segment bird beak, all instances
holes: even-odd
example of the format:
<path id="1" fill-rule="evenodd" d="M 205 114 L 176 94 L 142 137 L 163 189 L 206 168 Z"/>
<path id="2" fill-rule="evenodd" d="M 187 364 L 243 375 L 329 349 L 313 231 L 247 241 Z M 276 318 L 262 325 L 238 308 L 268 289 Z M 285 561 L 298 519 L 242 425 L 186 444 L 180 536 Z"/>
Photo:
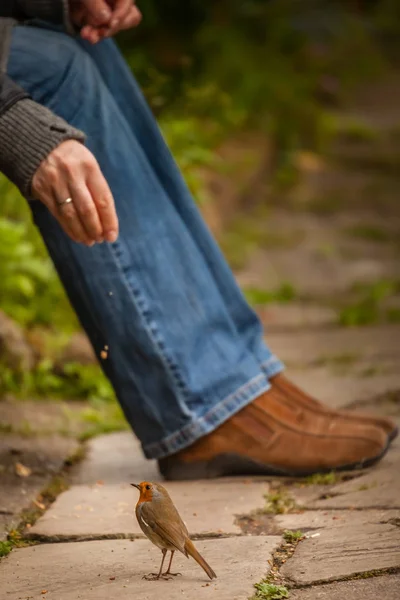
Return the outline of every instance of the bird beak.
<path id="1" fill-rule="evenodd" d="M 132 483 L 131 482 L 131 486 L 136 487 L 140 492 L 140 486 L 138 484 Z"/>

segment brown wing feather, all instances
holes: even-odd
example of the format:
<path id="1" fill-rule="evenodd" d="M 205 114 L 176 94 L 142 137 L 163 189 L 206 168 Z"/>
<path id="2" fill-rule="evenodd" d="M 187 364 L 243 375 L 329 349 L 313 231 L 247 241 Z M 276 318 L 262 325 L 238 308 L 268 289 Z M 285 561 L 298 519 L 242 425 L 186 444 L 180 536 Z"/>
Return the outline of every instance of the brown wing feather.
<path id="1" fill-rule="evenodd" d="M 188 537 L 187 529 L 172 503 L 164 510 L 158 506 L 153 508 L 153 503 L 147 502 L 142 505 L 142 515 L 150 528 L 158 535 L 175 548 L 187 556 L 187 552 L 185 547 L 185 543 Z"/>

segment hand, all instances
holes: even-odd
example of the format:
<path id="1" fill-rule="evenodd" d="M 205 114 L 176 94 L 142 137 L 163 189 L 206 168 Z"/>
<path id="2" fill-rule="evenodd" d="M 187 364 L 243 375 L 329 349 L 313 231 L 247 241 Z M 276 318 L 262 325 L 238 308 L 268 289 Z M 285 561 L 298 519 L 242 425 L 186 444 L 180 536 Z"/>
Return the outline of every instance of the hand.
<path id="1" fill-rule="evenodd" d="M 112 15 L 112 11 L 106 0 L 69 0 L 69 11 L 71 20 L 76 26 L 81 27 L 85 25 L 89 25 L 92 27 L 108 27 L 110 24 L 110 20 Z"/>
<path id="2" fill-rule="evenodd" d="M 80 32 L 82 38 L 94 44 L 106 37 L 110 37 L 122 30 L 126 30 L 138 26 L 142 19 L 142 14 L 135 4 L 135 0 L 107 0 L 111 16 L 107 24 L 98 24 L 91 22 L 88 16 L 81 22 L 85 23 Z M 88 0 L 82 0 L 83 5 Z"/>
<path id="3" fill-rule="evenodd" d="M 100 243 L 104 241 L 113 242 L 118 238 L 118 222 L 112 194 L 96 160 L 90 151 L 82 144 L 75 140 L 67 140 L 54 149 L 42 162 L 34 175 L 32 182 L 32 188 L 33 196 L 43 202 L 72 240 L 91 246 L 96 242 Z M 72 203 L 63 203 L 68 198 L 72 198 Z"/>

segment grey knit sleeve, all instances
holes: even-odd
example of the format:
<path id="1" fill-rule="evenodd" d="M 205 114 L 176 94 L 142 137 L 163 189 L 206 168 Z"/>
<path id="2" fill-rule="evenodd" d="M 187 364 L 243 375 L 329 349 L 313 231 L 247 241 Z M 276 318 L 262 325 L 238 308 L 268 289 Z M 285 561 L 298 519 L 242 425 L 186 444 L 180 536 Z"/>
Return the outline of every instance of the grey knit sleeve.
<path id="1" fill-rule="evenodd" d="M 17 0 L 16 3 L 18 8 L 25 17 L 42 19 L 46 21 L 57 23 L 62 23 L 64 16 L 64 0 Z"/>
<path id="2" fill-rule="evenodd" d="M 54 148 L 67 139 L 75 139 L 83 143 L 85 139 L 84 133 L 67 124 L 64 120 L 57 116 L 45 107 L 36 103 L 30 99 L 21 99 L 2 114 L 0 118 L 0 170 L 13 182 L 17 185 L 25 197 L 31 197 L 31 183 L 33 176 L 40 164 Z"/>

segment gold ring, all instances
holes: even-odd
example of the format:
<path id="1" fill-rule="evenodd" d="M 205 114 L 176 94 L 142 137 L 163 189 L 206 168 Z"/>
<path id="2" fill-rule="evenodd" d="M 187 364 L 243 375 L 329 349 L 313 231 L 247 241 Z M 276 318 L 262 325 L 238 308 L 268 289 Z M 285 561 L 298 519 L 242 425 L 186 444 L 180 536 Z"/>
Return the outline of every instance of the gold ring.
<path id="1" fill-rule="evenodd" d="M 72 199 L 73 198 L 69 197 L 68 198 L 61 202 L 57 202 L 58 206 L 62 206 L 66 204 L 72 203 Z"/>

